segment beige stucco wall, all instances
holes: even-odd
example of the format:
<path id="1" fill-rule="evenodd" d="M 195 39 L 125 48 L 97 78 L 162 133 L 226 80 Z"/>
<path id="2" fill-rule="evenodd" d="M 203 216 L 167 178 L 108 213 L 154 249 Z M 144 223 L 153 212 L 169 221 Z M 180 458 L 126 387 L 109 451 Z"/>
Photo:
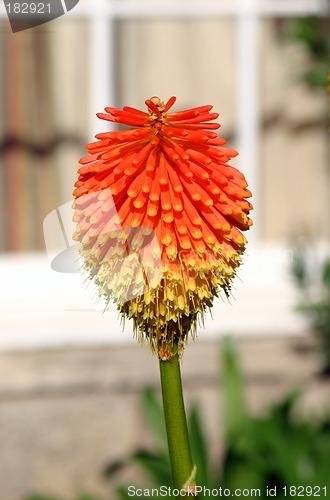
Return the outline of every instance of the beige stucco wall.
<path id="1" fill-rule="evenodd" d="M 262 132 L 260 147 L 260 174 L 262 189 L 262 232 L 267 239 L 281 238 L 290 239 L 299 235 L 314 238 L 330 238 L 330 225 L 326 217 L 330 210 L 330 135 L 328 129 L 329 123 L 327 117 L 328 102 L 326 92 L 321 89 L 311 89 L 301 81 L 301 74 L 309 68 L 310 61 L 307 51 L 299 44 L 289 44 L 279 43 L 273 22 L 269 20 L 263 22 L 262 30 L 264 45 L 261 52 L 262 62 L 261 81 L 262 85 L 261 100 L 264 126 Z"/>

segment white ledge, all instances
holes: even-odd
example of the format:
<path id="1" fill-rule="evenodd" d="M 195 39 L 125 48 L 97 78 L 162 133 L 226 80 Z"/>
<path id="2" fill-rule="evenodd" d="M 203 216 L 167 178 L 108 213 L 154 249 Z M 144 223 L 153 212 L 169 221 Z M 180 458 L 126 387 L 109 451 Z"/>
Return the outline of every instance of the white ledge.
<path id="1" fill-rule="evenodd" d="M 103 313 L 101 307 L 97 306 L 94 286 L 83 284 L 85 278 L 79 274 L 63 274 L 52 271 L 45 254 L 18 254 L 4 255 L 0 257 L 0 270 L 2 281 L 0 292 L 1 311 L 0 320 L 0 350 L 55 347 L 73 345 L 117 344 L 134 342 L 131 323 L 127 322 L 123 333 L 116 309 Z M 230 303 L 226 300 L 216 299 L 212 311 L 213 320 L 210 314 L 206 315 L 205 328 L 198 328 L 198 336 L 213 337 L 228 333 L 253 336 L 275 334 L 280 335 L 299 334 L 309 326 L 294 310 L 299 299 L 288 272 L 292 252 L 283 245 L 270 246 L 250 245 L 241 270 L 235 281 L 234 299 Z"/>

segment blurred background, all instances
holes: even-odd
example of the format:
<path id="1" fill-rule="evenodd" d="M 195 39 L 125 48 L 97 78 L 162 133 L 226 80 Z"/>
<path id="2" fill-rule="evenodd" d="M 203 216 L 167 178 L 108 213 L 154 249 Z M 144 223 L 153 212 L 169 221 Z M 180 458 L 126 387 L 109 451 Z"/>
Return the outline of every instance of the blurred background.
<path id="1" fill-rule="evenodd" d="M 60 206 L 70 207 L 79 158 L 85 155 L 84 147 L 96 133 L 109 130 L 109 125 L 94 116 L 107 106 L 144 108 L 144 100 L 156 94 L 165 101 L 172 95 L 177 95 L 176 110 L 210 103 L 220 115 L 220 135 L 241 154 L 231 163 L 245 173 L 254 196 L 253 227 L 247 236 L 250 241 L 231 304 L 218 300 L 195 344 L 191 341 L 182 361 L 188 401 L 199 401 L 212 458 L 224 448 L 224 437 L 218 439 L 220 421 L 218 377 L 219 340 L 228 334 L 236 338 L 251 413 L 262 414 L 273 401 L 280 402 L 294 386 L 304 389 L 299 408 L 313 414 L 322 412 L 330 393 L 328 378 L 318 376 L 330 372 L 330 275 L 329 252 L 330 174 L 328 73 L 330 68 L 330 25 L 328 0 L 236 0 L 181 1 L 145 0 L 81 0 L 71 12 L 45 25 L 12 34 L 4 6 L 0 5 L 1 138 L 0 155 L 0 265 L 2 284 L 0 291 L 0 434 L 1 438 L 0 483 L 5 500 L 22 500 L 36 491 L 68 500 L 84 490 L 115 500 L 114 484 L 138 480 L 141 473 L 119 467 L 119 478 L 111 471 L 106 484 L 99 477 L 105 466 L 129 456 L 137 447 L 154 445 L 141 406 L 139 392 L 148 384 L 158 389 L 157 359 L 146 349 L 138 349 L 129 322 L 123 332 L 115 309 L 103 314 L 93 290 L 79 273 L 59 273 L 51 269 L 52 249 L 45 247 L 43 220 L 53 212 L 48 232 L 58 232 L 56 211 Z M 220 379 L 220 400 L 223 396 L 223 378 Z"/>

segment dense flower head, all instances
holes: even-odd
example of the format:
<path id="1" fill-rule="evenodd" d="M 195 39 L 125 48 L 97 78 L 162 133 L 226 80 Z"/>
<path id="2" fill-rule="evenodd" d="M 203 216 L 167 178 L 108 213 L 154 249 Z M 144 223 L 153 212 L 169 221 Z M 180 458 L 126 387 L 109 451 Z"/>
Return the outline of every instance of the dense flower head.
<path id="1" fill-rule="evenodd" d="M 189 332 L 194 333 L 198 316 L 202 317 L 206 309 L 212 306 L 214 298 L 222 289 L 227 295 L 247 241 L 241 231 L 247 230 L 252 223 L 248 216 L 252 206 L 246 199 L 251 196 L 244 175 L 227 162 L 238 154 L 235 150 L 224 147 L 225 141 L 214 132 L 221 125 L 213 122 L 219 115 L 211 112 L 213 106 L 207 105 L 183 111 L 168 112 L 176 100 L 174 96 L 165 104 L 156 96 L 146 101 L 147 112 L 130 107 L 119 109 L 105 108 L 105 113 L 98 113 L 99 118 L 133 127 L 96 135 L 97 141 L 87 145 L 89 155 L 80 160 L 79 177 L 75 185 L 75 219 L 77 227 L 74 239 L 80 242 L 85 269 L 96 282 L 99 292 L 108 301 L 115 301 L 123 317 L 133 318 L 135 330 L 142 339 L 147 338 L 152 348 L 159 353 L 175 342 L 182 348 Z"/>

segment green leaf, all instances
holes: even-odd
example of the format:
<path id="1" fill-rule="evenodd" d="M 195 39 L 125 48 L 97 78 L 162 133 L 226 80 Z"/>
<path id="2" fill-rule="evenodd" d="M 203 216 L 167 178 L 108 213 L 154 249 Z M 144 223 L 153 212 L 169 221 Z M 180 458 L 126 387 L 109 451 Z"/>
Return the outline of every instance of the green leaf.
<path id="1" fill-rule="evenodd" d="M 105 478 L 110 479 L 114 476 L 121 470 L 127 466 L 130 460 L 130 458 L 129 458 L 125 460 L 120 460 L 112 462 L 106 466 L 102 472 L 102 474 Z"/>
<path id="2" fill-rule="evenodd" d="M 163 485 L 172 485 L 171 468 L 169 459 L 168 454 L 157 453 L 153 453 L 145 450 L 140 450 L 135 453 L 131 458 L 140 465 L 147 473 L 157 488 Z"/>
<path id="3" fill-rule="evenodd" d="M 306 289 L 308 284 L 308 275 L 306 265 L 306 251 L 298 247 L 294 252 L 293 259 L 291 267 L 291 271 L 294 278 L 298 286 L 303 289 Z"/>
<path id="4" fill-rule="evenodd" d="M 25 500 L 62 500 L 58 497 L 56 497 L 49 495 L 37 494 L 33 494 L 25 498 Z"/>
<path id="5" fill-rule="evenodd" d="M 243 458 L 238 455 L 235 455 L 231 453 L 227 453 L 224 460 L 223 467 L 223 481 L 221 485 L 234 491 L 237 488 L 243 489 L 248 488 L 257 488 L 264 489 L 265 481 L 263 472 L 256 462 L 248 458 Z"/>
<path id="6" fill-rule="evenodd" d="M 292 413 L 296 404 L 298 400 L 301 395 L 301 390 L 297 388 L 293 390 L 285 396 L 283 400 L 271 406 L 269 412 L 269 420 L 276 420 L 282 423 L 282 425 L 286 425 L 289 426 L 292 417 Z"/>
<path id="7" fill-rule="evenodd" d="M 191 450 L 193 462 L 197 467 L 197 484 L 210 487 L 208 466 L 209 468 L 209 463 L 208 448 L 199 409 L 195 404 L 190 411 L 188 419 L 188 427 Z"/>
<path id="8" fill-rule="evenodd" d="M 151 388 L 145 388 L 142 393 L 142 406 L 145 417 L 148 424 L 152 430 L 157 443 L 161 450 L 168 451 L 167 444 L 167 438 L 165 422 L 164 414 L 162 405 L 157 395 L 155 390 Z"/>
<path id="9" fill-rule="evenodd" d="M 328 46 L 327 41 L 327 37 L 328 27 L 324 18 L 314 16 L 316 17 L 304 17 L 295 19 L 291 21 L 291 33 L 289 33 L 289 37 L 305 45 L 316 61 L 321 59 L 327 56 L 327 50 Z"/>
<path id="10" fill-rule="evenodd" d="M 86 493 L 80 493 L 76 499 L 77 500 L 100 500 L 100 498 L 90 494 Z"/>
<path id="11" fill-rule="evenodd" d="M 242 433 L 248 420 L 245 403 L 243 382 L 239 367 L 237 356 L 233 340 L 228 337 L 223 340 L 222 347 L 223 385 L 222 386 L 224 395 L 223 399 L 224 423 L 225 433 L 227 437 L 228 441 L 235 439 Z"/>
<path id="12" fill-rule="evenodd" d="M 309 84 L 310 86 L 322 88 L 325 93 L 327 88 L 328 82 L 327 78 L 328 72 L 328 66 L 326 62 L 323 63 L 315 64 L 313 68 L 303 73 L 302 80 Z"/>
<path id="13" fill-rule="evenodd" d="M 128 500 L 132 498 L 128 493 L 128 486 L 120 485 L 120 486 L 116 488 L 116 492 L 118 499 L 119 500 Z"/>
<path id="14" fill-rule="evenodd" d="M 322 268 L 322 282 L 328 294 L 329 293 L 330 295 L 330 259 L 328 260 L 326 260 Z M 329 310 L 330 308 L 330 303 L 329 305 Z"/>

